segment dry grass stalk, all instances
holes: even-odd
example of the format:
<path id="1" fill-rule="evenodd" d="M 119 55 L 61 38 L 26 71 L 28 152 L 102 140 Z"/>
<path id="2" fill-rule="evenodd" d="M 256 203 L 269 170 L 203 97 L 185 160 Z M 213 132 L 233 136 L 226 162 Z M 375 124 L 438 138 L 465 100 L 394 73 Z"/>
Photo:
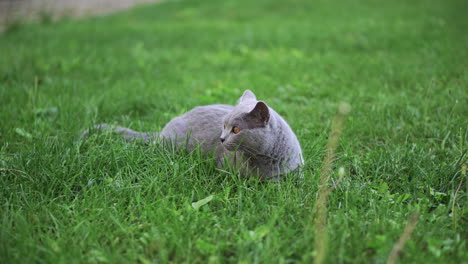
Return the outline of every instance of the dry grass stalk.
<path id="1" fill-rule="evenodd" d="M 418 221 L 419 213 L 415 212 L 410 219 L 406 225 L 404 230 L 400 238 L 394 246 L 387 260 L 387 264 L 394 264 L 398 258 L 405 244 L 410 237 L 414 230 Z"/>
<path id="2" fill-rule="evenodd" d="M 340 103 L 337 114 L 333 122 L 330 136 L 329 137 L 327 146 L 320 174 L 318 196 L 314 208 L 315 217 L 314 222 L 315 232 L 314 247 L 316 254 L 314 259 L 314 263 L 319 264 L 323 263 L 326 255 L 328 237 L 326 225 L 327 220 L 326 216 L 327 212 L 327 197 L 335 187 L 328 188 L 328 184 L 332 170 L 332 165 L 335 158 L 335 155 L 339 140 L 342 132 L 344 120 L 349 113 L 351 108 L 349 104 L 345 103 Z M 342 174 L 337 183 L 341 182 Z"/>
<path id="3" fill-rule="evenodd" d="M 452 203 L 452 217 L 454 225 L 456 225 L 457 221 L 458 221 L 456 212 L 457 210 L 457 208 L 455 206 L 458 193 L 465 179 L 466 173 L 466 171 L 468 166 L 467 164 L 463 164 L 465 165 L 462 165 L 462 171 L 461 169 L 462 178 L 455 192 Z"/>

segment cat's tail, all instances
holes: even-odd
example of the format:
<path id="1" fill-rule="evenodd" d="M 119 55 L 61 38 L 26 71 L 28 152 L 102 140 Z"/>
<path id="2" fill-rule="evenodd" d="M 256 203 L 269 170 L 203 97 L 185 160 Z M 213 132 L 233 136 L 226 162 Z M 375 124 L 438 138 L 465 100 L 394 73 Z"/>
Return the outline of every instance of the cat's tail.
<path id="1" fill-rule="evenodd" d="M 156 141 L 159 137 L 159 133 L 150 133 L 138 132 L 124 127 L 108 125 L 109 124 L 101 124 L 94 126 L 94 128 L 86 130 L 87 131 L 83 132 L 80 138 L 83 139 L 89 136 L 90 133 L 100 131 L 104 131 L 113 133 L 121 135 L 125 140 L 132 142 L 138 140 L 142 141 L 146 143 L 150 143 Z"/>

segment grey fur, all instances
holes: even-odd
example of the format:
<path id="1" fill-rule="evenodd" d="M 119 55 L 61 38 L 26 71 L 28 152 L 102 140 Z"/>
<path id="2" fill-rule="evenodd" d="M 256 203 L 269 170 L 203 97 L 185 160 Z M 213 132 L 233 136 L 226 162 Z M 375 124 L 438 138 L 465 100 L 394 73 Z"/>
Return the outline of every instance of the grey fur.
<path id="1" fill-rule="evenodd" d="M 186 113 L 173 119 L 164 127 L 160 133 L 140 133 L 127 128 L 119 127 L 114 127 L 112 132 L 121 134 L 124 138 L 131 141 L 138 139 L 148 142 L 166 141 L 180 145 L 187 144 L 188 150 L 192 150 L 195 146 L 199 145 L 204 153 L 214 153 L 216 161 L 219 167 L 223 167 L 226 160 L 241 170 L 242 174 L 249 176 L 256 175 L 264 179 L 278 179 L 281 175 L 293 171 L 301 172 L 303 161 L 301 148 L 296 136 L 286 121 L 263 101 L 257 101 L 256 97 L 250 90 L 246 90 L 236 106 L 224 105 L 212 105 L 197 107 Z M 96 130 L 107 130 L 112 127 L 104 123 L 95 127 Z M 234 134 L 232 130 L 234 126 L 240 127 L 240 133 Z M 87 136 L 87 130 L 82 136 Z"/>

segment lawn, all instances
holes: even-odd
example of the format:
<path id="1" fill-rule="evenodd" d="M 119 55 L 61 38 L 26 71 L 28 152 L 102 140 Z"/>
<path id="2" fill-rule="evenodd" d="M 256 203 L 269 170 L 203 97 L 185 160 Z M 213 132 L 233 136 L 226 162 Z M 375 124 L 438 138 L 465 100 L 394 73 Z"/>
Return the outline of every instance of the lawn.
<path id="1" fill-rule="evenodd" d="M 384 263 L 414 212 L 420 213 L 417 225 L 399 257 L 400 263 L 467 263 L 467 188 L 466 179 L 468 124 L 468 25 L 466 1 L 404 0 L 320 1 L 295 0 L 281 1 L 245 1 L 186 0 L 164 2 L 106 16 L 77 20 L 67 19 L 54 23 L 16 24 L 0 35 L 0 263 L 292 263 L 309 263 L 314 260 L 314 204 L 317 198 L 319 174 L 330 130 L 339 102 L 348 102 L 353 110 L 345 122 L 334 165 L 331 185 L 336 181 L 338 168 L 344 168 L 345 176 L 329 197 L 327 263 Z M 218 170 L 210 157 L 138 143 L 127 143 L 112 135 L 95 134 L 85 141 L 79 139 L 80 133 L 94 124 L 108 122 L 143 131 L 158 131 L 172 118 L 196 106 L 218 103 L 234 104 L 245 89 L 251 89 L 287 120 L 300 139 L 306 164 L 304 181 L 287 180 L 277 184 L 243 179 L 233 170 Z M 212 195 L 212 200 L 196 210 L 191 204 Z"/>

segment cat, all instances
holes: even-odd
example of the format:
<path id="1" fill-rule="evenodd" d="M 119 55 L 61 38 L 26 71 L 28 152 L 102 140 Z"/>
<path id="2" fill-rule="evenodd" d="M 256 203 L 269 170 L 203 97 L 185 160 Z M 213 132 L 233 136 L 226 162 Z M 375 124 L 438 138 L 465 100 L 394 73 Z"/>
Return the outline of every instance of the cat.
<path id="1" fill-rule="evenodd" d="M 258 101 L 254 93 L 247 89 L 240 98 L 236 106 L 217 104 L 197 107 L 173 119 L 158 133 L 143 133 L 119 126 L 115 127 L 105 124 L 95 126 L 94 130 L 110 130 L 114 133 L 120 134 L 128 141 L 141 140 L 145 142 L 170 142 L 176 145 L 185 145 L 189 151 L 198 146 L 204 154 L 214 153 L 217 167 L 224 167 L 226 161 L 240 170 L 242 175 L 249 176 L 257 176 L 263 180 L 278 180 L 289 172 L 297 172 L 302 178 L 302 167 L 304 163 L 300 144 L 295 134 L 284 119 L 263 101 Z M 91 131 L 87 130 L 82 136 L 86 136 Z"/>

